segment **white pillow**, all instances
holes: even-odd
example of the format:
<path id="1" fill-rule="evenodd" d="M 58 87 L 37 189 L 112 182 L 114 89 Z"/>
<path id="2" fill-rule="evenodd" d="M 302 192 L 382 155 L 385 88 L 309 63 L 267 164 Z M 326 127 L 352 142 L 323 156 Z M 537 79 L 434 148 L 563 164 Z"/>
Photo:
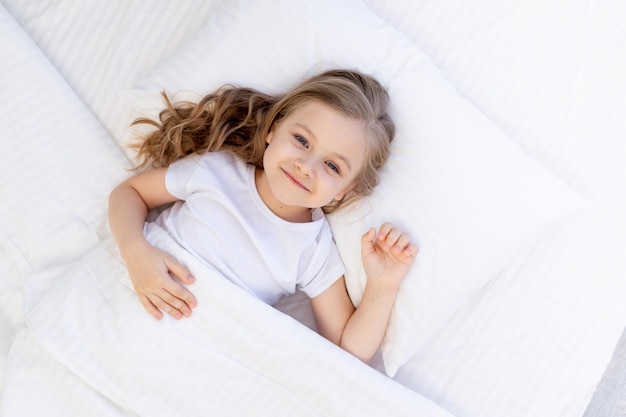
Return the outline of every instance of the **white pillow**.
<path id="1" fill-rule="evenodd" d="M 331 67 L 355 68 L 377 77 L 389 90 L 397 133 L 388 165 L 381 171 L 381 182 L 373 196 L 353 207 L 329 216 L 336 241 L 347 269 L 346 280 L 351 299 L 358 305 L 366 281 L 360 261 L 360 236 L 370 227 L 389 220 L 409 231 L 420 247 L 420 253 L 397 298 L 382 348 L 386 372 L 392 376 L 425 343 L 437 333 L 470 296 L 500 272 L 520 250 L 531 247 L 550 226 L 580 203 L 579 197 L 547 171 L 528 157 L 468 101 L 458 96 L 427 57 L 411 43 L 357 0 L 324 1 L 292 0 L 225 1 L 213 14 L 211 21 L 191 40 L 172 54 L 132 91 L 125 92 L 136 109 L 154 114 L 162 105 L 157 93 L 163 89 L 171 93 L 182 90 L 206 93 L 226 83 L 257 88 L 267 92 L 282 92 L 312 73 Z"/>

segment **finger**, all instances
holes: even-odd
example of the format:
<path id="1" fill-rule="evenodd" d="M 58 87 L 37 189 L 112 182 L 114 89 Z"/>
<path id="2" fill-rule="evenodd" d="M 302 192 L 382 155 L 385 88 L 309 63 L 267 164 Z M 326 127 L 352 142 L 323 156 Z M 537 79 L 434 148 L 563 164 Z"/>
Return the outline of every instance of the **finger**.
<path id="1" fill-rule="evenodd" d="M 408 256 L 411 257 L 416 257 L 419 252 L 419 250 L 418 246 L 414 244 L 410 244 L 407 248 L 404 249 L 403 253 Z"/>
<path id="2" fill-rule="evenodd" d="M 411 238 L 408 234 L 402 233 L 395 243 L 393 247 L 393 251 L 397 253 L 401 253 L 404 250 L 409 246 L 411 242 Z"/>
<path id="3" fill-rule="evenodd" d="M 162 312 L 151 302 L 149 298 L 144 295 L 139 295 L 140 302 L 141 302 L 145 310 L 157 320 L 161 320 L 162 318 Z"/>
<path id="4" fill-rule="evenodd" d="M 189 309 L 194 309 L 197 305 L 197 300 L 189 290 L 183 286 L 172 280 L 170 280 L 163 288 L 175 297 L 183 301 Z"/>
<path id="5" fill-rule="evenodd" d="M 402 235 L 402 231 L 400 229 L 396 228 L 392 228 L 387 235 L 386 239 L 382 242 L 383 245 L 386 250 L 389 250 L 395 246 L 398 240 Z"/>
<path id="6" fill-rule="evenodd" d="M 373 244 L 375 236 L 376 236 L 376 231 L 374 228 L 370 228 L 366 233 L 362 235 L 362 244 Z"/>
<path id="7" fill-rule="evenodd" d="M 191 315 L 191 309 L 186 302 L 179 298 L 175 296 L 166 289 L 159 289 L 155 294 L 163 301 L 167 304 L 167 308 L 165 311 L 169 314 L 178 319 L 178 318 L 187 317 Z"/>
<path id="8" fill-rule="evenodd" d="M 378 233 L 378 241 L 381 242 L 385 241 L 387 239 L 388 235 L 393 228 L 392 224 L 388 222 L 387 222 L 382 225 L 381 226 Z"/>
<path id="9" fill-rule="evenodd" d="M 374 242 L 376 235 L 376 231 L 374 228 L 370 228 L 366 233 L 362 235 L 361 242 L 362 253 L 365 254 L 369 254 L 373 250 Z"/>
<path id="10" fill-rule="evenodd" d="M 151 295 L 150 299 L 155 306 L 162 311 L 168 314 L 177 320 L 182 318 L 183 314 L 177 308 L 161 297 L 162 292 L 158 291 Z"/>
<path id="11" fill-rule="evenodd" d="M 188 269 L 183 265 L 175 259 L 169 256 L 165 258 L 165 264 L 168 269 L 171 273 L 182 282 L 186 284 L 192 284 L 195 280 Z"/>

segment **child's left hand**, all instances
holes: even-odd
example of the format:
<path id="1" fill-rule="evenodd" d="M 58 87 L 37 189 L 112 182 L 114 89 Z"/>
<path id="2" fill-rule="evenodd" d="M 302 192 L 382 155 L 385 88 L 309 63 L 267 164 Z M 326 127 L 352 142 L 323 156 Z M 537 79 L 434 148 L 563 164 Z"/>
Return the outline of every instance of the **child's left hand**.
<path id="1" fill-rule="evenodd" d="M 418 246 L 412 243 L 410 237 L 401 230 L 389 223 L 385 223 L 380 228 L 377 235 L 375 228 L 371 228 L 367 233 L 362 236 L 362 259 L 365 271 L 368 278 L 368 283 L 373 283 L 385 289 L 396 290 L 410 269 L 418 252 Z"/>

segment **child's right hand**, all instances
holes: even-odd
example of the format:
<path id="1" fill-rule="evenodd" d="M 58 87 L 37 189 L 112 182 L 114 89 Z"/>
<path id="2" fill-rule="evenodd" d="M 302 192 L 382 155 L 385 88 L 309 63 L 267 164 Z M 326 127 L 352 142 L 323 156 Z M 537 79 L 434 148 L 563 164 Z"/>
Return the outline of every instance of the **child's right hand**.
<path id="1" fill-rule="evenodd" d="M 134 244 L 132 250 L 125 250 L 124 257 L 135 290 L 143 306 L 155 319 L 160 320 L 164 311 L 176 319 L 190 316 L 193 308 L 198 304 L 193 294 L 182 284 L 190 284 L 195 281 L 187 268 L 167 253 L 145 241 Z"/>

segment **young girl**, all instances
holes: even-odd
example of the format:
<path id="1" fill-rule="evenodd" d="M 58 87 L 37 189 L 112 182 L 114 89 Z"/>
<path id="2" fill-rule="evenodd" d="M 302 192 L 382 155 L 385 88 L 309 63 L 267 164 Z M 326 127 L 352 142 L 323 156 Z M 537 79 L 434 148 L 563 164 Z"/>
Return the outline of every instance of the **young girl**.
<path id="1" fill-rule="evenodd" d="M 158 320 L 164 312 L 177 319 L 189 316 L 198 302 L 185 285 L 195 281 L 185 266 L 148 242 L 142 233 L 150 209 L 174 202 L 155 219 L 179 244 L 232 281 L 270 304 L 299 288 L 309 295 L 319 333 L 367 363 L 372 358 L 382 341 L 399 285 L 411 266 L 418 250 L 407 235 L 387 222 L 377 230 L 372 228 L 362 236 L 362 257 L 368 280 L 361 302 L 356 310 L 348 296 L 343 276 L 344 270 L 324 215 L 358 198 L 369 194 L 378 181 L 377 171 L 387 160 L 395 128 L 387 113 L 388 94 L 375 79 L 355 71 L 331 70 L 309 79 L 285 95 L 271 96 L 246 88 L 224 88 L 204 97 L 197 105 L 188 103 L 174 107 L 164 95 L 167 107 L 161 112 L 159 123 L 142 118 L 134 123 L 149 123 L 157 128 L 138 146 L 139 168 L 150 167 L 120 184 L 110 195 L 109 213 L 110 226 L 143 307 Z"/>

